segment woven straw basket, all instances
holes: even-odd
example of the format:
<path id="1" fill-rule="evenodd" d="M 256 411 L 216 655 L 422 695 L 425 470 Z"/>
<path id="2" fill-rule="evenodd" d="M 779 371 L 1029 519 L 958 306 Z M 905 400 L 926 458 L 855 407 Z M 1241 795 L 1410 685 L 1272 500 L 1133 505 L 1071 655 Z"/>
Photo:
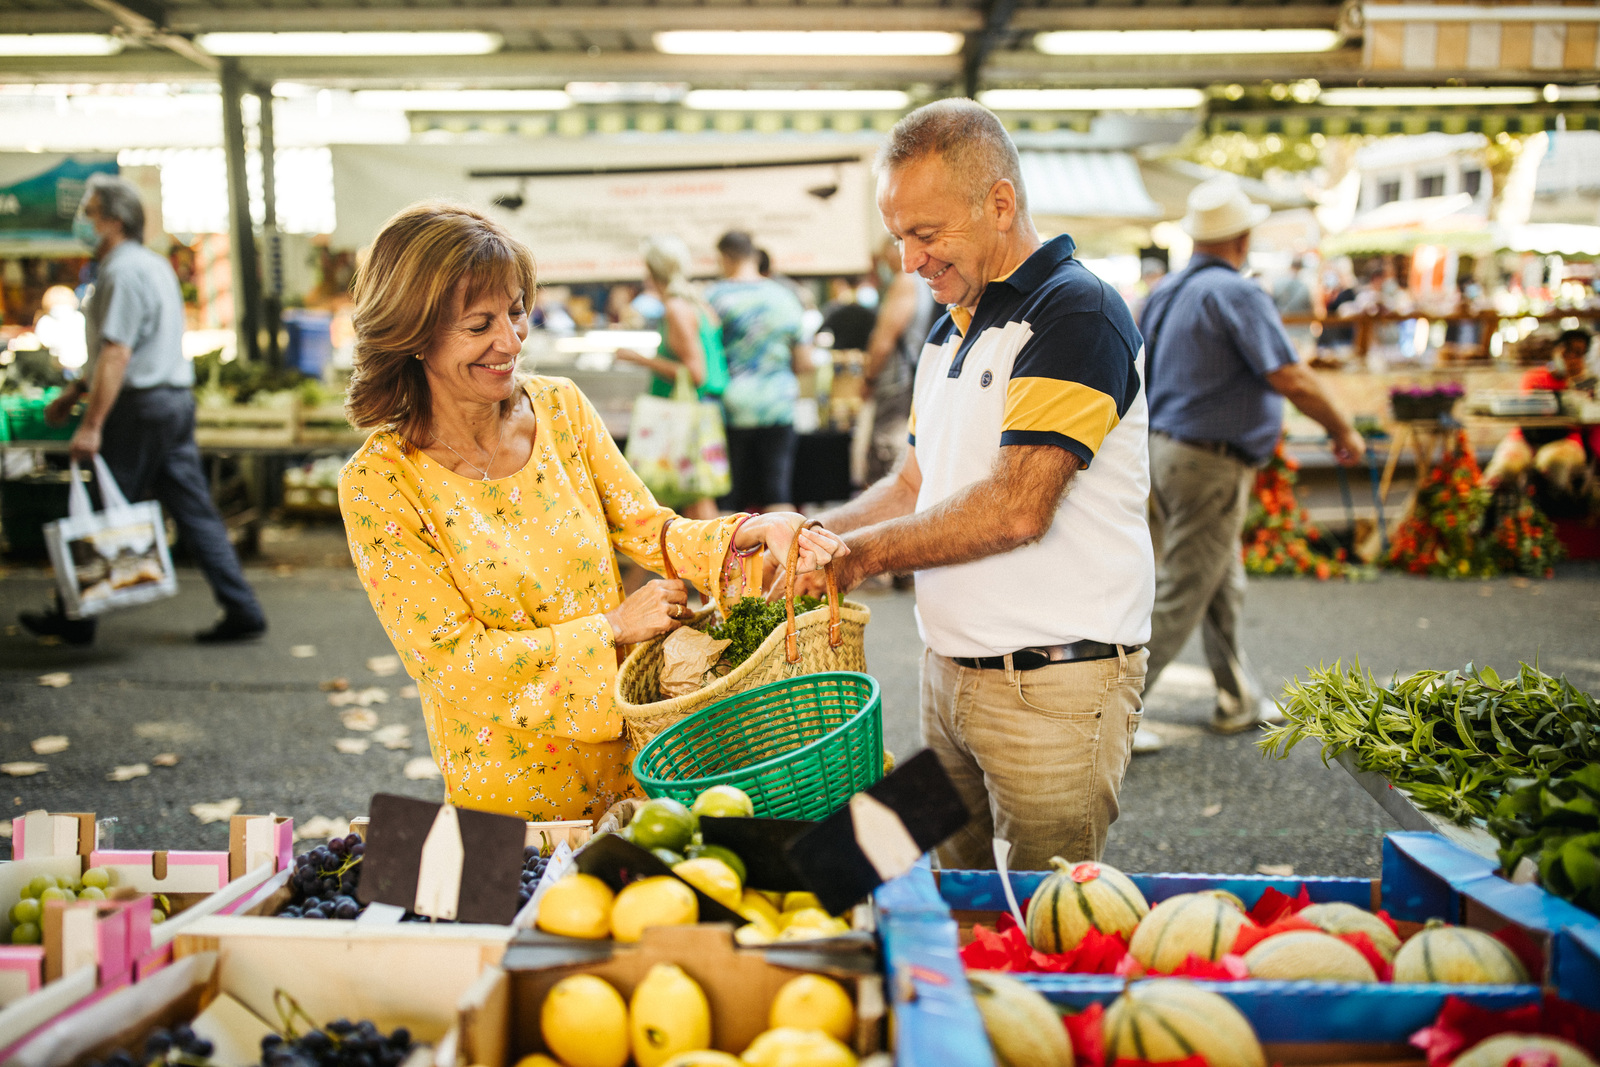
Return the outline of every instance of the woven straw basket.
<path id="1" fill-rule="evenodd" d="M 828 605 L 796 616 L 794 584 L 799 547 L 798 529 L 789 547 L 785 594 L 787 625 L 772 631 L 752 655 L 728 674 L 696 692 L 681 697 L 660 699 L 660 682 L 665 634 L 636 646 L 619 670 L 617 703 L 630 747 L 637 751 L 667 727 L 712 704 L 761 685 L 824 671 L 865 672 L 864 629 L 872 614 L 866 606 L 839 598 L 833 563 L 826 565 Z M 707 608 L 694 615 L 684 624 L 703 631 L 715 623 L 715 608 Z M 663 558 L 668 579 L 678 578 L 665 550 L 665 532 L 663 528 Z M 813 521 L 807 527 L 821 525 Z"/>

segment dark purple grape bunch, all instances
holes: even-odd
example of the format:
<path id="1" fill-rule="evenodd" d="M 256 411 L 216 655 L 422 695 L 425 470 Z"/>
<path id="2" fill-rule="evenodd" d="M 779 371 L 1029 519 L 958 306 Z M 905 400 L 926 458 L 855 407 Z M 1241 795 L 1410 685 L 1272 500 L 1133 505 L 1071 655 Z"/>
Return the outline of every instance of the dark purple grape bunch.
<path id="1" fill-rule="evenodd" d="M 401 1026 L 385 1037 L 371 1021 L 352 1022 L 347 1019 L 339 1019 L 290 1039 L 272 1033 L 262 1039 L 260 1064 L 264 1067 L 398 1067 L 413 1048 L 411 1033 Z"/>
<path id="2" fill-rule="evenodd" d="M 542 852 L 539 846 L 528 845 L 524 850 L 524 860 L 519 893 L 519 909 L 527 905 L 543 874 L 548 865 L 550 857 Z"/>
<path id="3" fill-rule="evenodd" d="M 359 835 L 353 833 L 345 837 L 333 839 L 296 857 L 294 871 L 289 882 L 292 892 L 291 902 L 279 913 L 281 917 L 316 919 L 355 919 L 365 908 L 355 897 L 365 846 Z"/>
<path id="4" fill-rule="evenodd" d="M 139 1056 L 121 1049 L 112 1053 L 103 1061 L 89 1061 L 86 1067 L 194 1067 L 208 1063 L 214 1050 L 213 1043 L 196 1035 L 188 1025 L 180 1025 L 171 1029 L 159 1028 L 153 1030 L 146 1036 Z"/>

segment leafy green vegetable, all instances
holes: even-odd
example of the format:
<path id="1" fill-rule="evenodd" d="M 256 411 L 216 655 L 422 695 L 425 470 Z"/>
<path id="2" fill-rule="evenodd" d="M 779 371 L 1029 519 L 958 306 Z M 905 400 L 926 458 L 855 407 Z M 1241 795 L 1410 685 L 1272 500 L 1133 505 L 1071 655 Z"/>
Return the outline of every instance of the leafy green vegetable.
<path id="1" fill-rule="evenodd" d="M 772 631 L 785 623 L 787 613 L 783 601 L 770 602 L 758 597 L 744 597 L 732 608 L 727 618 L 708 631 L 711 637 L 718 640 L 728 639 L 732 642 L 725 651 L 721 660 L 733 668 L 749 658 Z M 796 597 L 795 610 L 797 615 L 823 606 L 823 601 L 809 596 Z"/>
<path id="2" fill-rule="evenodd" d="M 1540 775 L 1568 774 L 1600 759 L 1600 708 L 1593 697 L 1524 663 L 1515 679 L 1502 680 L 1492 668 L 1423 672 L 1383 687 L 1357 666 L 1347 673 L 1338 662 L 1333 667 L 1310 671 L 1306 682 L 1291 682 L 1280 703 L 1287 721 L 1267 731 L 1259 743 L 1264 752 L 1282 759 L 1300 740 L 1319 740 L 1324 762 L 1343 751 L 1353 751 L 1359 769 L 1381 774 L 1410 794 L 1417 806 L 1465 824 L 1488 819 L 1503 794 Z"/>
<path id="3" fill-rule="evenodd" d="M 1600 915 L 1600 763 L 1591 763 L 1563 778 L 1546 776 L 1502 796 L 1487 824 L 1500 843 L 1499 857 L 1504 871 L 1510 875 L 1524 858 L 1537 863 L 1540 882 L 1549 891 L 1596 915 Z"/>

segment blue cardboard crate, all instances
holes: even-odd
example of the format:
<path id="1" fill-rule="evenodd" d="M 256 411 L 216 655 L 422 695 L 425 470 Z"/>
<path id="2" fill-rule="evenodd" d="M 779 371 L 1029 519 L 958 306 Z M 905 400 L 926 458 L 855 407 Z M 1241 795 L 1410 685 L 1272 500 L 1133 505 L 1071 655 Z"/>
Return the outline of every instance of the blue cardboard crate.
<path id="1" fill-rule="evenodd" d="M 1591 926 L 1580 928 L 1566 928 L 1557 935 L 1550 967 L 1552 980 L 1560 996 L 1591 1010 L 1600 1010 L 1600 929 Z"/>
<path id="2" fill-rule="evenodd" d="M 1212 889 L 1226 890 L 1239 897 L 1247 908 L 1253 907 L 1269 887 L 1292 897 L 1297 896 L 1303 886 L 1314 903 L 1347 902 L 1366 909 L 1374 907 L 1374 884 L 1370 879 L 1337 877 L 1283 877 L 1213 874 L 1177 874 L 1127 874 L 1151 904 L 1177 895 Z M 1003 889 L 997 871 L 941 871 L 938 885 L 940 896 L 955 911 L 1008 911 Z M 1049 872 L 1011 872 L 1010 879 L 1019 904 L 1029 899 Z"/>
<path id="3" fill-rule="evenodd" d="M 1534 884 L 1515 884 L 1497 875 L 1497 863 L 1431 833 L 1402 832 L 1385 835 L 1383 850 L 1382 901 L 1394 918 L 1420 922 L 1437 917 L 1453 923 L 1470 922 L 1474 906 L 1482 908 L 1534 934 L 1550 938 L 1565 928 L 1600 929 L 1600 919 Z"/>

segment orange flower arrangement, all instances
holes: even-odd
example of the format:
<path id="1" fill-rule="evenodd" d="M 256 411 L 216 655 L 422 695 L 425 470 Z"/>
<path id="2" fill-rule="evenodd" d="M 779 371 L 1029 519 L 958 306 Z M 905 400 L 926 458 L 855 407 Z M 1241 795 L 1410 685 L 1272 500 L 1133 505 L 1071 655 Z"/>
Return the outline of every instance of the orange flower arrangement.
<path id="1" fill-rule="evenodd" d="M 1270 462 L 1257 473 L 1243 535 L 1243 557 L 1246 571 L 1252 575 L 1313 576 L 1320 580 L 1349 575 L 1350 567 L 1345 550 L 1341 547 L 1330 554 L 1318 548 L 1324 541 L 1322 533 L 1310 520 L 1295 493 L 1298 463 L 1285 454 L 1281 440 Z"/>

